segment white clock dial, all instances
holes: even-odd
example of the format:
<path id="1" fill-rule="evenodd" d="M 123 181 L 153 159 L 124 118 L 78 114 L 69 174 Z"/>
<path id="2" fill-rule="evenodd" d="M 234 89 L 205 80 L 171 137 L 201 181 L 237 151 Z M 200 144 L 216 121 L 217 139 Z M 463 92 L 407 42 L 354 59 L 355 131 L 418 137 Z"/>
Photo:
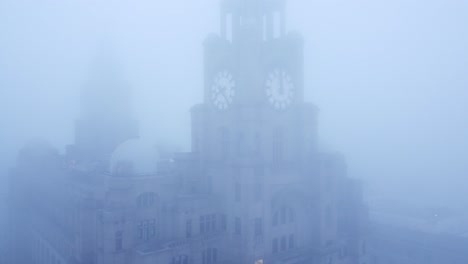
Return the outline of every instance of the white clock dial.
<path id="1" fill-rule="evenodd" d="M 266 94 L 269 101 L 273 107 L 280 110 L 284 109 L 291 104 L 294 94 L 294 85 L 290 76 L 286 71 L 277 69 L 270 73 L 267 79 L 266 84 Z"/>
<path id="2" fill-rule="evenodd" d="M 221 110 L 227 109 L 232 102 L 233 98 L 235 94 L 235 82 L 233 76 L 227 71 L 220 71 L 215 77 L 211 89 L 211 98 L 213 103 L 215 107 Z"/>

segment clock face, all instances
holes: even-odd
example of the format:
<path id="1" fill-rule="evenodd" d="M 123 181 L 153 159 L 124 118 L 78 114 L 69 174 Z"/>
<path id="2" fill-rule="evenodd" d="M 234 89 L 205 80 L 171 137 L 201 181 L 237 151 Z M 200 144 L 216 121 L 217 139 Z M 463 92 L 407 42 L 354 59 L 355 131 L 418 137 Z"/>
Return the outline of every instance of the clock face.
<path id="1" fill-rule="evenodd" d="M 266 93 L 268 100 L 272 105 L 275 109 L 282 110 L 287 108 L 291 103 L 293 99 L 294 93 L 294 85 L 290 76 L 285 70 L 276 69 L 269 74 L 266 81 Z"/>
<path id="2" fill-rule="evenodd" d="M 232 102 L 233 98 L 235 94 L 235 82 L 232 74 L 225 70 L 220 72 L 215 76 L 211 89 L 211 98 L 214 106 L 221 110 L 227 109 Z"/>

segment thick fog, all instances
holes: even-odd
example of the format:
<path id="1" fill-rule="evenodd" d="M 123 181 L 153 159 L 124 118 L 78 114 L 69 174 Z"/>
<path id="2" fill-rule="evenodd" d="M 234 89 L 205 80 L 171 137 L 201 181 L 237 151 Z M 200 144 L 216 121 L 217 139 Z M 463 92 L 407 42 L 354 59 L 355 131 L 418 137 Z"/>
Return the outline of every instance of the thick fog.
<path id="1" fill-rule="evenodd" d="M 466 194 L 468 187 L 468 49 L 468 2 L 459 0 L 430 0 L 358 1 L 336 0 L 329 1 L 291 0 L 288 5 L 287 30 L 299 31 L 306 40 L 305 53 L 306 98 L 320 107 L 320 136 L 323 148 L 344 152 L 347 159 L 349 175 L 363 180 L 366 196 L 436 205 L 453 206 L 468 205 Z M 186 151 L 190 144 L 190 107 L 202 101 L 203 83 L 202 42 L 208 33 L 219 31 L 219 1 L 157 0 L 126 1 L 122 0 L 0 0 L 0 166 L 4 178 L 15 160 L 18 149 L 31 138 L 45 138 L 61 150 L 73 141 L 74 120 L 80 115 L 80 90 L 92 72 L 94 59 L 104 50 L 113 55 L 132 89 L 136 116 L 140 121 L 141 135 Z"/>

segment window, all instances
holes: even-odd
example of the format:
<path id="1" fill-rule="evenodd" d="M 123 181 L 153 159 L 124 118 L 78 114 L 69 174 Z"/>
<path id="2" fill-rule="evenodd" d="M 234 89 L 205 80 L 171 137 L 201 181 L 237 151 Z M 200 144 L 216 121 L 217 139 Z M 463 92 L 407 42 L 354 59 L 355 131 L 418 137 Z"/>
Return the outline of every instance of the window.
<path id="1" fill-rule="evenodd" d="M 210 230 L 215 231 L 216 229 L 216 215 L 214 214 L 213 213 L 210 217 Z"/>
<path id="2" fill-rule="evenodd" d="M 154 193 L 142 193 L 144 194 L 140 194 L 137 199 L 137 206 L 140 208 L 144 208 L 153 206 L 155 203 L 156 198 L 156 194 Z"/>
<path id="3" fill-rule="evenodd" d="M 205 216 L 200 216 L 200 233 L 203 234 L 206 232 L 205 224 L 206 220 L 205 221 Z"/>
<path id="4" fill-rule="evenodd" d="M 236 217 L 235 220 L 235 234 L 236 234 L 240 235 L 241 233 L 241 219 L 240 217 Z"/>
<path id="5" fill-rule="evenodd" d="M 172 260 L 171 264 L 188 264 L 188 256 L 186 255 L 182 255 L 178 256 L 174 256 L 172 259 Z"/>
<path id="6" fill-rule="evenodd" d="M 286 208 L 284 207 L 282 207 L 280 211 L 280 216 L 281 224 L 285 224 L 286 222 Z"/>
<path id="7" fill-rule="evenodd" d="M 292 208 L 288 208 L 288 217 L 289 223 L 293 223 L 295 220 L 294 216 L 294 212 L 293 212 Z"/>
<path id="8" fill-rule="evenodd" d="M 289 236 L 289 249 L 293 249 L 295 246 L 294 236 L 295 235 L 291 234 Z"/>
<path id="9" fill-rule="evenodd" d="M 331 207 L 329 204 L 326 208 L 325 217 L 326 224 L 329 228 L 332 224 L 332 216 Z"/>
<path id="10" fill-rule="evenodd" d="M 255 132 L 254 141 L 254 154 L 258 156 L 259 155 L 261 155 L 261 137 L 259 132 L 257 132 L 256 134 Z"/>
<path id="11" fill-rule="evenodd" d="M 239 182 L 236 182 L 235 185 L 235 200 L 236 202 L 240 202 L 241 198 L 241 186 Z"/>
<path id="12" fill-rule="evenodd" d="M 281 16 L 280 12 L 274 12 L 273 17 L 273 37 L 275 38 L 279 38 L 281 35 Z"/>
<path id="13" fill-rule="evenodd" d="M 209 214 L 211 215 L 206 215 L 200 216 L 200 233 L 202 234 L 211 232 L 216 231 L 216 215 L 214 214 Z"/>
<path id="14" fill-rule="evenodd" d="M 227 229 L 227 222 L 226 215 L 224 214 L 222 215 L 221 216 L 221 229 L 224 231 L 228 230 Z"/>
<path id="15" fill-rule="evenodd" d="M 278 251 L 278 239 L 276 238 L 274 238 L 272 242 L 272 253 L 277 253 Z"/>
<path id="16" fill-rule="evenodd" d="M 281 251 L 285 251 L 287 249 L 286 242 L 286 236 L 282 236 L 284 237 L 281 237 Z"/>
<path id="17" fill-rule="evenodd" d="M 256 218 L 255 220 L 254 227 L 254 231 L 255 237 L 258 237 L 263 235 L 263 229 L 262 218 Z"/>
<path id="18" fill-rule="evenodd" d="M 149 240 L 155 237 L 156 237 L 156 220 L 154 219 L 150 219 L 148 220 L 144 220 L 139 222 L 137 226 L 137 233 L 138 239 L 147 240 Z"/>
<path id="19" fill-rule="evenodd" d="M 229 132 L 227 128 L 225 127 L 221 127 L 219 130 L 219 142 L 220 156 L 222 159 L 226 159 L 229 155 Z"/>
<path id="20" fill-rule="evenodd" d="M 226 39 L 231 42 L 232 42 L 233 38 L 233 19 L 232 14 L 227 14 L 226 17 Z"/>
<path id="21" fill-rule="evenodd" d="M 258 167 L 254 169 L 254 187 L 253 189 L 254 193 L 253 194 L 255 203 L 256 202 L 258 202 L 262 200 L 263 192 L 262 177 L 263 179 L 263 168 L 259 167 Z"/>
<path id="22" fill-rule="evenodd" d="M 122 250 L 123 248 L 123 235 L 122 231 L 118 231 L 117 233 L 116 231 L 115 238 L 115 250 L 118 251 Z"/>
<path id="23" fill-rule="evenodd" d="M 218 259 L 217 253 L 217 249 L 215 248 L 209 248 L 202 251 L 202 264 L 213 264 L 217 263 L 217 257 Z"/>
<path id="24" fill-rule="evenodd" d="M 273 223 L 272 221 L 273 226 L 275 226 L 279 224 L 283 225 L 288 224 L 294 223 L 295 221 L 295 216 L 294 211 L 291 207 L 283 206 L 275 211 L 274 210 L 273 217 Z"/>
<path id="25" fill-rule="evenodd" d="M 280 128 L 276 128 L 273 134 L 273 161 L 275 162 L 279 162 L 283 160 L 284 143 L 284 139 L 283 130 Z"/>
<path id="26" fill-rule="evenodd" d="M 238 156 L 241 156 L 245 154 L 245 142 L 244 135 L 243 133 L 239 133 L 237 137 L 237 140 L 236 145 L 237 151 L 236 151 Z"/>
<path id="27" fill-rule="evenodd" d="M 186 221 L 186 237 L 188 238 L 192 236 L 192 221 L 193 220 L 189 219 L 187 220 Z"/>

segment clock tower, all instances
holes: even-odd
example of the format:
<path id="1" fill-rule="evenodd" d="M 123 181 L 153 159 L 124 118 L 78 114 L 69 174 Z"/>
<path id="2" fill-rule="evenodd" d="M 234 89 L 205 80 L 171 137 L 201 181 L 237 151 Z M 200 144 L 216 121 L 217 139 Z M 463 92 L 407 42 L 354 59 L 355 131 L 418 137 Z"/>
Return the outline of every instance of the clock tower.
<path id="1" fill-rule="evenodd" d="M 345 178 L 345 167 L 343 159 L 336 155 L 320 153 L 317 147 L 317 107 L 304 101 L 303 39 L 300 34 L 286 32 L 285 0 L 224 0 L 221 6 L 220 33 L 208 36 L 204 44 L 204 102 L 192 108 L 192 150 L 198 157 L 201 170 L 200 185 L 203 190 L 218 197 L 224 211 L 222 218 L 225 223 L 228 238 L 225 247 L 229 249 L 220 254 L 228 260 L 236 259 L 240 263 L 303 263 L 299 262 L 272 262 L 297 255 L 301 261 L 311 261 L 307 254 L 313 249 L 319 250 L 334 246 L 334 253 L 312 257 L 315 263 L 327 263 L 339 247 L 338 230 L 339 200 L 338 187 Z"/>

